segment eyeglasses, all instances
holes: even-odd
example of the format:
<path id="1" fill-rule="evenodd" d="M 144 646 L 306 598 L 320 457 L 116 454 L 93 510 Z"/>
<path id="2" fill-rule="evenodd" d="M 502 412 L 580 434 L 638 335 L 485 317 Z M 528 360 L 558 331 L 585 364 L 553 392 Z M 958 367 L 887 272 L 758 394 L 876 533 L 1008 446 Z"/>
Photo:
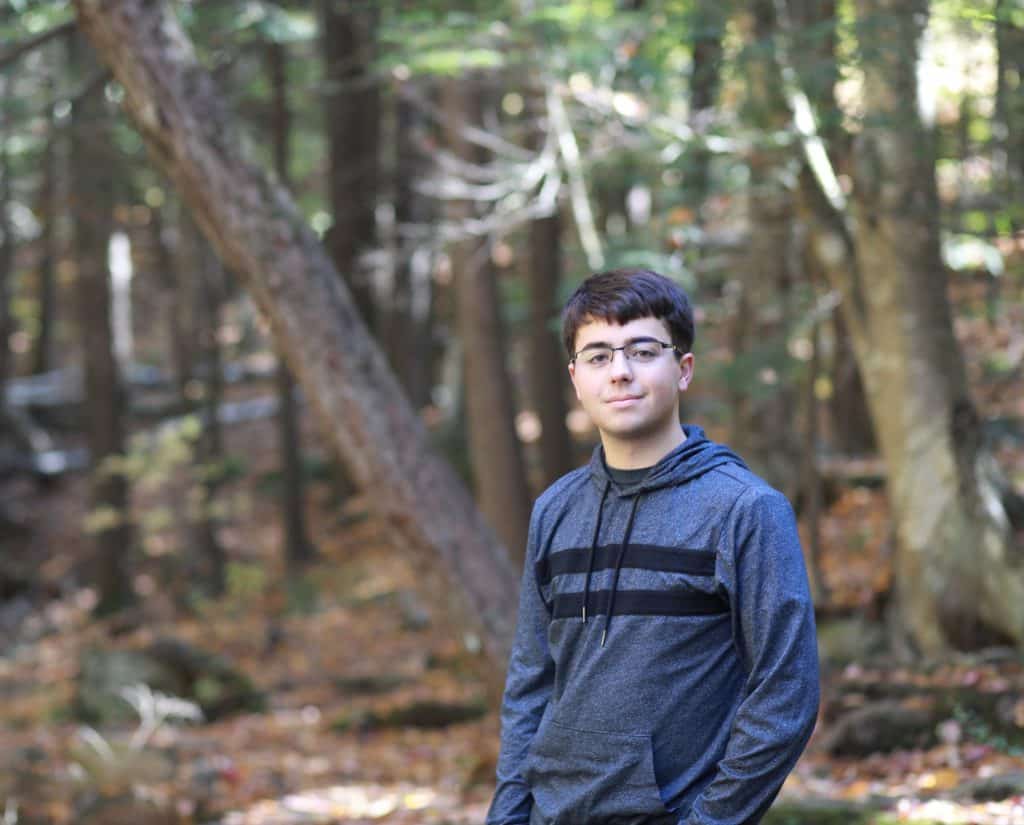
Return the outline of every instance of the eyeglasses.
<path id="1" fill-rule="evenodd" d="M 679 350 L 675 345 L 655 339 L 642 338 L 633 340 L 622 346 L 617 347 L 601 346 L 588 346 L 573 354 L 572 360 L 589 368 L 602 368 L 612 364 L 615 351 L 622 351 L 627 360 L 636 364 L 647 364 L 653 362 L 662 354 L 663 350 L 671 350 L 681 355 Z"/>

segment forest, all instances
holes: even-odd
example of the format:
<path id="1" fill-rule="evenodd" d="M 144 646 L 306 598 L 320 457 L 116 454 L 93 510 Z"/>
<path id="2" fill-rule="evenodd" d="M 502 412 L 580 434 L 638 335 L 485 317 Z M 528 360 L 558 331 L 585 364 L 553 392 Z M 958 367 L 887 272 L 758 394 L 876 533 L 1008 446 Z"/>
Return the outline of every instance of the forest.
<path id="1" fill-rule="evenodd" d="M 560 319 L 565 300 L 589 274 L 620 267 L 652 268 L 684 287 L 696 308 L 695 375 L 680 414 L 735 451 L 794 506 L 814 603 L 823 694 L 816 729 L 764 825 L 1024 824 L 1024 2 L 1013 0 L 6 0 L 0 3 L 0 825 L 483 823 L 495 788 L 501 702 L 533 501 L 555 480 L 587 462 L 599 436 L 570 385 Z"/>

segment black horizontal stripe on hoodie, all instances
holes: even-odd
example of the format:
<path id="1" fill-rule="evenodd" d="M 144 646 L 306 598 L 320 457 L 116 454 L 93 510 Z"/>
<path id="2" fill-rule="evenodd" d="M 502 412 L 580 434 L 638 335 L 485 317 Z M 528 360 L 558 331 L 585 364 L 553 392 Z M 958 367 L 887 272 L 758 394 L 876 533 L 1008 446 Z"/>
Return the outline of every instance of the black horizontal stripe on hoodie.
<path id="1" fill-rule="evenodd" d="M 713 576 L 715 571 L 715 554 L 713 550 L 670 547 L 639 544 L 629 544 L 621 566 L 627 568 L 679 573 L 702 576 Z M 571 548 L 553 552 L 536 563 L 536 577 L 539 583 L 547 585 L 554 576 L 586 572 L 590 566 L 590 548 Z M 620 544 L 602 546 L 596 549 L 592 568 L 594 572 L 614 568 L 620 549 Z"/>
<path id="2" fill-rule="evenodd" d="M 649 615 L 674 616 L 710 615 L 728 612 L 728 606 L 722 598 L 716 595 L 693 591 L 684 592 L 656 590 L 618 590 L 615 602 L 615 615 Z M 584 593 L 555 594 L 552 607 L 552 619 L 581 617 Z M 607 614 L 611 590 L 598 590 L 588 593 L 588 615 Z"/>

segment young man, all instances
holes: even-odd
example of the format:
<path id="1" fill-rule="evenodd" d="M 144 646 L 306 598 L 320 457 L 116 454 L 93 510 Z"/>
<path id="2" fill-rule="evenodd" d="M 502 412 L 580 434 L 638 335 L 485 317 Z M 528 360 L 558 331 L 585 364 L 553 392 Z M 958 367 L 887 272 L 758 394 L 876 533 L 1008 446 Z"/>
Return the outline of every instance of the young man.
<path id="1" fill-rule="evenodd" d="M 813 611 L 793 513 L 785 498 L 748 470 L 736 454 L 708 440 L 699 427 L 679 425 L 679 396 L 690 384 L 694 371 L 692 310 L 683 291 L 665 277 L 646 270 L 619 270 L 592 276 L 569 299 L 562 322 L 570 376 L 580 402 L 598 429 L 601 441 L 587 466 L 567 474 L 544 492 L 533 507 L 515 640 L 504 695 L 497 789 L 487 817 L 487 825 L 755 825 L 768 808 L 810 736 L 818 708 L 818 672 Z"/>

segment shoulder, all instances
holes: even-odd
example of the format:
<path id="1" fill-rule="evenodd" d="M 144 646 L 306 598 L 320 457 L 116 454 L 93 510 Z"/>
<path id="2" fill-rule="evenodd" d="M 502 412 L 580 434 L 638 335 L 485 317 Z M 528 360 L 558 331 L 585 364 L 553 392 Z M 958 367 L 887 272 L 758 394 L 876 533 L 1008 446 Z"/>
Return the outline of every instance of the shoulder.
<path id="1" fill-rule="evenodd" d="M 562 476 L 542 492 L 535 501 L 533 507 L 534 518 L 540 518 L 552 510 L 561 508 L 567 503 L 574 499 L 581 489 L 592 483 L 590 476 L 589 467 L 585 465 Z"/>
<path id="2" fill-rule="evenodd" d="M 722 488 L 730 493 L 732 499 L 731 516 L 739 519 L 766 517 L 772 514 L 792 517 L 792 507 L 784 494 L 744 466 L 736 464 L 731 464 L 716 468 L 712 471 L 716 476 L 716 481 Z"/>
<path id="3" fill-rule="evenodd" d="M 594 486 L 588 466 L 583 466 L 564 475 L 549 486 L 534 502 L 530 523 L 530 531 L 539 537 L 548 533 L 576 506 L 582 501 L 588 490 Z"/>

